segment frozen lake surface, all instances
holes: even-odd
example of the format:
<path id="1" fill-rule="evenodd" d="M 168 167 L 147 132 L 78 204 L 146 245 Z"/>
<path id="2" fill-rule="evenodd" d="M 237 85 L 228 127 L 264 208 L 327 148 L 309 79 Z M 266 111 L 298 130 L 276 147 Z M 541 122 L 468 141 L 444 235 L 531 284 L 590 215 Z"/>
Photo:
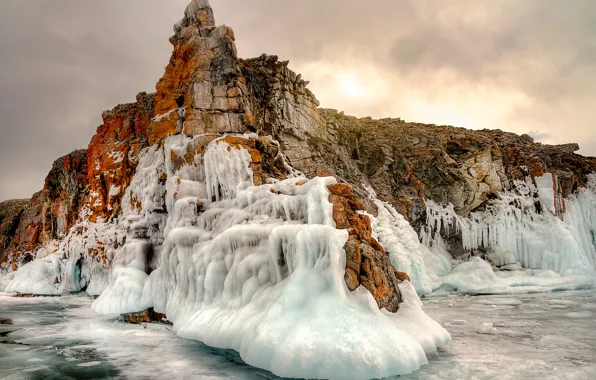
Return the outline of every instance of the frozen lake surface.
<path id="1" fill-rule="evenodd" d="M 198 342 L 181 339 L 171 332 L 171 326 L 157 324 L 143 325 L 127 325 L 108 317 L 98 315 L 90 309 L 92 299 L 81 295 L 56 298 L 16 298 L 0 292 L 0 378 L 5 379 L 192 379 L 279 379 L 271 373 L 245 365 L 235 352 L 213 349 Z M 592 291 L 579 291 L 502 296 L 472 296 L 449 295 L 427 297 L 424 301 L 426 312 L 445 327 L 453 336 L 453 346 L 429 360 L 429 365 L 401 379 L 596 379 L 596 294 Z"/>

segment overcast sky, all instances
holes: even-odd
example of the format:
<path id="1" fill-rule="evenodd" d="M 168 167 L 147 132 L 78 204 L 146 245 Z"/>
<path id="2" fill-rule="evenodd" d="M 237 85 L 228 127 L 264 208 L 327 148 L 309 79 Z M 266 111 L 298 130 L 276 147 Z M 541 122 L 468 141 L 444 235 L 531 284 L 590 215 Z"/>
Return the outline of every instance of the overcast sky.
<path id="1" fill-rule="evenodd" d="M 596 155 L 596 0 L 376 0 L 371 2 L 351 0 L 211 0 L 217 23 L 233 26 L 240 56 L 248 58 L 265 52 L 290 61 L 290 67 L 301 73 L 324 107 L 340 109 L 355 116 L 400 117 L 406 120 L 453 125 L 476 129 L 491 128 L 530 134 L 545 143 L 579 142 L 583 154 Z M 101 121 L 101 112 L 120 103 L 133 102 L 138 91 L 152 92 L 168 61 L 172 49 L 167 39 L 189 0 L 0 0 L 0 199 L 24 198 L 41 189 L 53 161 L 74 149 L 85 148 Z"/>

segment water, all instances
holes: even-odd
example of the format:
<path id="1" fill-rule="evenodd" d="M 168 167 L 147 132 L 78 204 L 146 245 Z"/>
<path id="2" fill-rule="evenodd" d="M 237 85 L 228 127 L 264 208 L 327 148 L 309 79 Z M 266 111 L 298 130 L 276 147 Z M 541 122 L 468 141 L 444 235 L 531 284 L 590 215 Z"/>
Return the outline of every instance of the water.
<path id="1" fill-rule="evenodd" d="M 171 326 L 158 324 L 140 325 L 127 325 L 108 317 L 99 316 L 90 309 L 93 299 L 83 296 L 72 296 L 57 298 L 16 298 L 0 293 L 0 378 L 5 379 L 198 379 L 280 379 L 270 373 L 245 365 L 235 352 L 212 349 L 198 342 L 181 339 L 171 332 Z M 450 331 L 453 337 L 453 346 L 430 359 L 429 365 L 402 379 L 596 379 L 596 294 L 591 291 L 499 296 L 432 296 L 424 299 L 426 312 Z"/>

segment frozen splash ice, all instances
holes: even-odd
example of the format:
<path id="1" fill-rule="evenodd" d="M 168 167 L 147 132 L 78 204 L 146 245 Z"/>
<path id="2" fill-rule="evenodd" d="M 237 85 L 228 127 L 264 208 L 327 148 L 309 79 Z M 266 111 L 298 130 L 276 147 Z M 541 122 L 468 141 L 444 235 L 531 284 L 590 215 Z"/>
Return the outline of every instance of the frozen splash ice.
<path id="1" fill-rule="evenodd" d="M 415 288 L 406 281 L 399 286 L 405 300 L 396 314 L 380 310 L 371 294 L 362 288 L 350 293 L 345 283 L 345 253 L 343 248 L 348 236 L 347 231 L 336 229 L 327 187 L 337 182 L 333 177 L 307 179 L 294 172 L 291 178 L 258 186 L 253 185 L 250 155 L 246 150 L 228 145 L 222 138 L 209 143 L 203 157 L 181 166 L 173 164 L 172 152 L 181 157 L 197 137 L 174 136 L 166 139 L 162 147 L 149 147 L 142 152 L 136 174 L 124 194 L 122 205 L 123 215 L 116 220 L 94 223 L 83 221 L 84 234 L 71 234 L 55 256 L 56 264 L 42 280 L 44 288 L 53 285 L 55 272 L 62 278 L 57 282 L 74 289 L 92 285 L 100 295 L 91 307 L 99 313 L 112 314 L 140 311 L 150 307 L 167 314 L 179 336 L 202 341 L 211 346 L 236 350 L 247 363 L 282 376 L 342 379 L 366 379 L 409 373 L 427 363 L 426 355 L 451 342 L 450 334 L 423 313 Z M 446 266 L 445 262 L 420 244 L 413 229 L 391 206 L 379 203 L 381 211 L 373 221 L 376 236 L 387 246 L 394 264 L 405 266 L 421 277 L 415 286 L 423 293 L 436 287 L 437 276 Z M 111 263 L 109 276 L 81 275 L 91 271 L 86 248 L 93 238 L 111 248 L 107 256 Z M 36 259 L 36 265 L 48 264 Z M 60 284 L 55 292 L 65 290 Z"/>
<path id="2" fill-rule="evenodd" d="M 102 221 L 90 222 L 84 218 L 84 214 L 87 210 L 83 209 L 83 219 L 74 226 L 64 240 L 59 243 L 51 242 L 48 246 L 37 251 L 36 259 L 25 265 L 13 274 L 12 281 L 6 286 L 6 291 L 13 292 L 53 295 L 84 291 L 91 295 L 98 295 L 106 288 L 108 281 L 108 269 L 105 264 L 95 253 L 99 251 L 107 250 L 108 257 L 113 254 L 111 247 L 117 246 L 123 242 L 125 235 L 120 227 L 116 224 L 110 224 Z"/>
<path id="3" fill-rule="evenodd" d="M 221 196 L 226 199 L 234 198 L 238 192 L 252 185 L 252 171 L 250 168 L 251 158 L 249 153 L 244 149 L 235 149 L 225 142 L 217 143 L 210 145 L 210 147 L 204 155 L 206 184 L 207 190 L 208 200 L 217 199 Z"/>
<path id="4" fill-rule="evenodd" d="M 58 258 L 54 256 L 33 261 L 25 265 L 15 274 L 13 280 L 7 285 L 6 292 L 35 293 L 33 294 L 50 295 L 61 294 L 59 279 L 61 271 L 60 264 Z"/>
<path id="5" fill-rule="evenodd" d="M 420 243 L 418 235 L 404 217 L 391 205 L 376 198 L 376 194 L 370 189 L 369 196 L 376 206 L 378 212 L 376 217 L 366 213 L 370 218 L 374 236 L 385 249 L 390 256 L 393 265 L 400 271 L 408 273 L 418 294 L 428 294 L 442 285 L 441 278 L 449 273 L 451 268 L 448 258 L 445 254 L 434 252 Z"/>
<path id="6" fill-rule="evenodd" d="M 556 190 L 552 175 L 536 178 L 536 185 L 530 180 L 514 182 L 514 190 L 500 194 L 500 199 L 488 206 L 485 211 L 472 213 L 467 218 L 456 214 L 452 205 L 441 206 L 429 200 L 427 207 L 427 226 L 422 241 L 432 249 L 442 246 L 441 232 L 455 232 L 461 236 L 463 248 L 469 252 L 480 250 L 487 252 L 485 256 L 498 269 L 508 270 L 489 274 L 490 264 L 460 264 L 470 270 L 459 269 L 443 280 L 446 285 L 461 292 L 476 293 L 496 293 L 574 289 L 594 286 L 596 279 L 596 256 L 594 235 L 596 230 L 596 175 L 589 175 L 588 187 L 578 191 L 563 201 L 554 195 Z"/>
<path id="7" fill-rule="evenodd" d="M 163 241 L 163 232 L 167 217 L 163 211 L 163 201 L 166 191 L 160 179 L 166 173 L 164 149 L 153 146 L 142 150 L 136 173 L 130 185 L 125 191 L 122 202 L 123 215 L 113 220 L 108 221 L 100 219 L 92 223 L 88 218 L 90 210 L 84 207 L 81 212 L 79 222 L 72 227 L 66 237 L 61 241 L 53 254 L 47 256 L 47 249 L 42 249 L 37 252 L 37 259 L 19 269 L 5 290 L 13 292 L 47 294 L 61 294 L 84 291 L 91 295 L 100 295 L 109 285 L 110 264 L 119 254 L 127 240 L 130 231 L 136 223 L 141 222 L 146 226 L 145 234 L 152 246 L 159 247 Z M 33 271 L 37 272 L 34 277 L 29 274 Z"/>
<path id="8" fill-rule="evenodd" d="M 141 178 L 135 178 L 127 191 L 124 218 L 137 217 L 135 223 L 156 223 L 163 228 L 163 236 L 152 243 L 154 254 L 151 260 L 143 241 L 127 238 L 127 243 L 115 252 L 108 288 L 93 304 L 93 309 L 106 315 L 137 311 L 150 307 L 167 315 L 179 336 L 202 341 L 210 346 L 235 349 L 246 362 L 281 376 L 342 379 L 363 379 L 408 373 L 427 363 L 426 355 L 451 342 L 450 334 L 423 313 L 416 291 L 408 282 L 400 285 L 405 301 L 396 315 L 380 310 L 371 294 L 362 288 L 350 293 L 344 281 L 346 231 L 335 228 L 327 186 L 337 182 L 333 177 L 308 179 L 295 175 L 288 179 L 259 186 L 253 186 L 250 155 L 244 149 L 231 146 L 219 138 L 209 144 L 202 160 L 195 160 L 195 165 L 175 168 L 167 152 L 184 153 L 192 138 L 177 136 L 166 139 L 162 152 L 145 153 L 148 162 L 139 164 Z M 384 240 L 394 246 L 392 260 L 402 262 L 403 255 L 414 249 L 411 259 L 415 261 L 417 254 L 432 254 L 418 242 L 415 232 L 396 212 L 388 210 L 375 221 L 385 224 Z M 167 208 L 167 221 L 155 219 L 160 213 L 153 210 L 161 196 Z M 419 286 L 432 290 L 434 278 L 425 278 Z M 150 261 L 155 270 L 147 276 L 142 268 Z M 165 185 L 158 185 L 160 173 L 166 173 Z M 165 161 L 157 165 L 148 165 L 149 161 L 160 162 L 162 156 Z M 141 209 L 131 207 L 140 200 Z M 400 232 L 393 240 L 389 235 Z M 197 204 L 203 205 L 198 213 Z"/>
<path id="9" fill-rule="evenodd" d="M 342 379 L 365 379 L 412 372 L 427 363 L 424 348 L 434 352 L 438 344 L 447 344 L 450 336 L 435 323 L 433 333 L 424 335 L 401 325 L 399 318 L 409 320 L 406 306 L 395 318 L 380 311 L 370 294 L 362 289 L 354 293 L 348 291 L 343 278 L 345 259 L 342 249 L 348 234 L 325 225 L 286 225 L 272 228 L 267 242 L 256 249 L 247 249 L 238 244 L 229 272 L 220 267 L 220 275 L 209 278 L 209 266 L 219 266 L 217 260 L 201 260 L 207 264 L 203 295 L 194 299 L 196 306 L 177 315 L 175 327 L 181 337 L 200 340 L 211 346 L 236 349 L 247 363 L 271 371 L 279 376 Z M 196 293 L 190 293 L 184 303 L 173 307 L 186 307 Z M 426 342 L 427 335 L 431 335 L 432 346 Z M 212 254 L 208 248 L 203 254 Z M 171 304 L 167 313 L 173 312 Z M 421 312 L 419 305 L 413 308 Z"/>
<path id="10" fill-rule="evenodd" d="M 146 272 L 149 265 L 148 260 L 151 256 L 151 246 L 146 240 L 136 239 L 133 236 L 116 254 L 111 269 L 110 281 L 107 287 L 93 305 L 94 310 L 101 314 L 117 314 L 145 310 L 152 305 L 143 305 L 142 300 L 144 286 L 148 278 Z"/>

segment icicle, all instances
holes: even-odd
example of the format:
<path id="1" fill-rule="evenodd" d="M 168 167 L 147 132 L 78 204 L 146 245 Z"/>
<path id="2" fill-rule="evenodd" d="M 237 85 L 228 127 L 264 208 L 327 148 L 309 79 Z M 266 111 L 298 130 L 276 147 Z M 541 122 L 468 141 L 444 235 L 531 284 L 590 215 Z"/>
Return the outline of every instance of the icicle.
<path id="1" fill-rule="evenodd" d="M 246 189 L 253 184 L 252 179 L 253 174 L 250 168 L 251 160 L 250 154 L 244 149 L 237 149 L 232 147 L 224 141 L 218 139 L 210 143 L 209 148 L 204 156 L 207 191 L 208 198 L 211 200 L 219 200 L 220 196 L 227 199 L 234 198 L 238 191 Z"/>
<path id="2" fill-rule="evenodd" d="M 596 276 L 596 251 L 594 237 L 596 226 L 596 175 L 590 175 L 588 188 L 580 190 L 566 200 L 567 211 L 560 220 L 555 194 L 557 190 L 552 174 L 536 179 L 536 186 L 529 179 L 525 181 L 514 181 L 514 190 L 501 193 L 499 199 L 488 205 L 485 211 L 472 213 L 467 219 L 456 214 L 451 205 L 444 207 L 432 202 L 427 202 L 427 229 L 423 238 L 423 243 L 430 247 L 441 244 L 440 235 L 441 231 L 448 232 L 449 226 L 455 225 L 461 235 L 463 248 L 470 252 L 480 249 L 488 252 L 487 256 L 496 268 L 510 270 L 530 269 L 534 270 L 553 271 L 564 277 L 561 281 L 567 289 L 570 278 L 576 288 L 594 285 Z M 551 282 L 550 289 L 559 287 L 555 282 Z M 537 204 L 536 194 L 541 203 Z"/>
<path id="3" fill-rule="evenodd" d="M 399 285 L 405 301 L 395 315 L 379 309 L 371 293 L 362 287 L 351 293 L 345 283 L 345 253 L 343 249 L 348 237 L 347 231 L 336 229 L 327 186 L 337 183 L 333 177 L 306 179 L 294 170 L 294 177 L 259 186 L 253 186 L 250 154 L 243 148 L 232 147 L 223 141 L 215 140 L 208 145 L 203 161 L 181 167 L 174 164 L 173 155 L 184 156 L 193 139 L 183 136 L 173 136 L 166 139 L 162 147 L 148 147 L 141 154 L 137 171 L 123 197 L 121 218 L 108 223 L 83 221 L 79 233 L 72 232 L 51 259 L 35 261 L 30 270 L 44 275 L 32 280 L 46 290 L 62 275 L 61 283 L 73 289 L 87 285 L 99 292 L 106 288 L 92 306 L 99 313 L 116 314 L 141 311 L 150 307 L 167 314 L 178 334 L 217 347 L 237 350 L 247 363 L 289 377 L 369 379 L 409 373 L 428 362 L 425 356 L 450 343 L 451 337 L 442 327 L 425 315 L 415 291 L 407 281 Z M 402 265 L 415 274 L 418 288 L 423 292 L 431 291 L 446 264 L 418 242 L 416 235 L 406 221 L 391 206 L 379 204 L 383 210 L 373 222 L 376 234 L 389 251 L 394 264 Z M 106 248 L 105 257 L 112 264 L 109 279 L 96 273 L 88 249 L 101 249 Z M 50 291 L 60 293 L 66 288 L 53 287 Z"/>

